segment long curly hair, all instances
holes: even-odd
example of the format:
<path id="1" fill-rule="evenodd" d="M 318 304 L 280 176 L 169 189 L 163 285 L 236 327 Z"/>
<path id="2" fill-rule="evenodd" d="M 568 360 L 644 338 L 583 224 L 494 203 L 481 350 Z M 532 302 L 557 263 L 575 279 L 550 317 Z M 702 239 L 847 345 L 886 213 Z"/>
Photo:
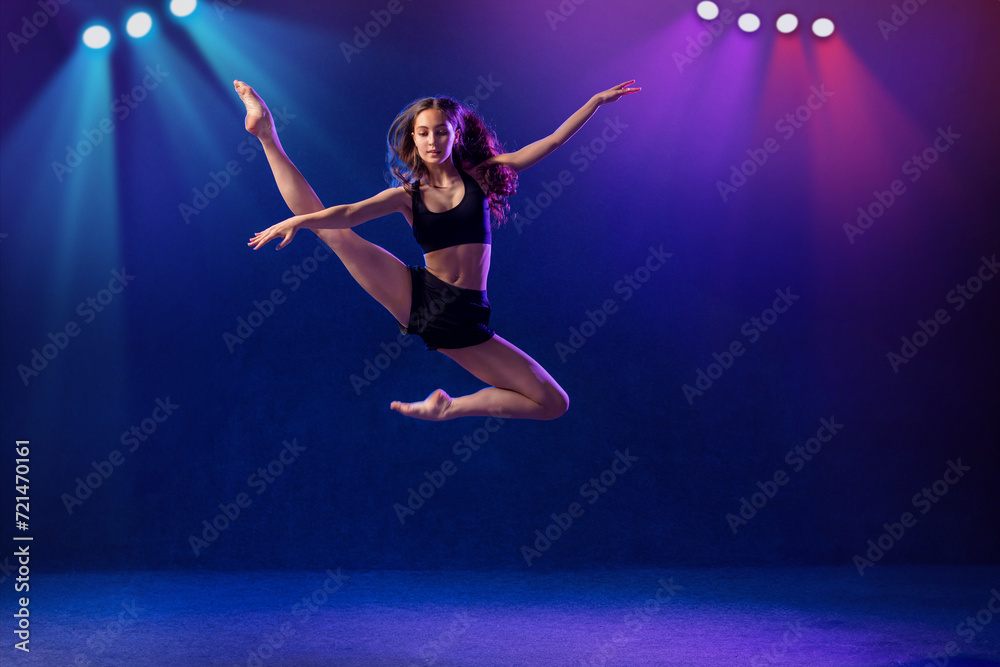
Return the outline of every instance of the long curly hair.
<path id="1" fill-rule="evenodd" d="M 479 115 L 450 96 L 420 98 L 410 103 L 397 115 L 389 130 L 387 138 L 387 160 L 391 185 L 404 187 L 408 192 L 412 192 L 420 180 L 428 175 L 426 166 L 419 155 L 412 135 L 417 115 L 428 109 L 440 110 L 456 129 L 457 137 L 453 150 L 453 160 L 459 168 L 469 169 L 489 158 L 505 152 L 493 131 Z M 518 174 L 506 165 L 491 164 L 481 176 L 486 185 L 486 193 L 489 203 L 491 218 L 496 226 L 506 221 L 509 208 L 507 198 L 516 192 Z"/>

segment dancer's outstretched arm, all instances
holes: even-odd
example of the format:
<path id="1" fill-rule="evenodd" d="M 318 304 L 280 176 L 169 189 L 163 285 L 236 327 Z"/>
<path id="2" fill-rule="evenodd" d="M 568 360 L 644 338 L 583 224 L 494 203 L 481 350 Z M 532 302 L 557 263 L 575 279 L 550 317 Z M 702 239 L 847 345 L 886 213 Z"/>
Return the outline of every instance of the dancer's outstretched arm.
<path id="1" fill-rule="evenodd" d="M 410 197 L 401 186 L 384 190 L 371 198 L 351 204 L 333 206 L 303 215 L 296 215 L 255 234 L 248 244 L 255 250 L 278 238 L 283 239 L 276 248 L 280 249 L 289 244 L 299 229 L 311 229 L 322 237 L 324 230 L 341 230 L 348 229 L 368 221 L 394 213 L 404 213 L 410 204 Z"/>
<path id="2" fill-rule="evenodd" d="M 493 164 L 503 164 L 519 172 L 537 163 L 571 138 L 594 114 L 599 106 L 617 101 L 623 96 L 639 92 L 641 88 L 631 86 L 636 80 L 630 80 L 595 95 L 581 108 L 560 125 L 552 134 L 511 153 L 505 153 L 488 159 L 482 163 L 481 168 Z"/>
<path id="3" fill-rule="evenodd" d="M 246 106 L 247 112 L 245 124 L 247 130 L 260 140 L 282 197 L 294 215 L 302 215 L 322 210 L 323 204 L 306 180 L 284 152 L 273 124 L 271 115 L 265 103 L 250 86 L 240 80 L 234 80 L 234 88 Z"/>

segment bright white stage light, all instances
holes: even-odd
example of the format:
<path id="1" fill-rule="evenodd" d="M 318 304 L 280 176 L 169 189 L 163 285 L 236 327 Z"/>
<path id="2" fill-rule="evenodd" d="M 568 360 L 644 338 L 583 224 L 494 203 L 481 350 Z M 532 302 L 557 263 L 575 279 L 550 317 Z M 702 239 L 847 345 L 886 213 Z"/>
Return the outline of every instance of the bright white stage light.
<path id="1" fill-rule="evenodd" d="M 793 32 L 798 26 L 798 19 L 794 14 L 786 13 L 778 18 L 776 25 L 779 32 L 786 34 Z"/>
<path id="2" fill-rule="evenodd" d="M 761 24 L 759 17 L 751 13 L 745 13 L 738 18 L 738 25 L 744 32 L 751 33 L 759 29 Z"/>
<path id="3" fill-rule="evenodd" d="M 82 40 L 85 45 L 92 49 L 99 49 L 103 48 L 109 44 L 111 39 L 111 33 L 106 27 L 99 25 L 95 25 L 86 29 L 82 36 Z"/>
<path id="4" fill-rule="evenodd" d="M 172 0 L 169 6 L 171 13 L 178 17 L 184 17 L 190 15 L 195 9 L 197 5 L 196 0 Z"/>
<path id="5" fill-rule="evenodd" d="M 703 20 L 714 20 L 719 14 L 719 9 L 715 2 L 707 1 L 708 0 L 700 2 L 697 6 L 697 13 Z"/>
<path id="6" fill-rule="evenodd" d="M 145 36 L 150 30 L 152 26 L 152 18 L 147 12 L 137 12 L 128 18 L 126 25 L 126 31 L 132 38 L 139 38 Z"/>
<path id="7" fill-rule="evenodd" d="M 822 38 L 828 37 L 834 33 L 834 25 L 831 19 L 821 18 L 814 21 L 812 28 L 815 35 Z"/>

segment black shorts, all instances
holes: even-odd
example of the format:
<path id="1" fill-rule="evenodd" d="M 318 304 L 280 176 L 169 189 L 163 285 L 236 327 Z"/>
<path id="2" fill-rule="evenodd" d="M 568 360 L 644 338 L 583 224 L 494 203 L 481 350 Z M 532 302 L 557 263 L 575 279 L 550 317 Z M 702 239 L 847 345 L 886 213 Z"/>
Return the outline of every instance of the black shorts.
<path id="1" fill-rule="evenodd" d="M 416 334 L 422 338 L 428 350 L 465 348 L 484 342 L 496 335 L 489 327 L 490 305 L 485 291 L 461 288 L 442 281 L 423 267 L 410 266 L 412 289 L 411 311 L 408 326 L 398 325 L 403 334 Z"/>

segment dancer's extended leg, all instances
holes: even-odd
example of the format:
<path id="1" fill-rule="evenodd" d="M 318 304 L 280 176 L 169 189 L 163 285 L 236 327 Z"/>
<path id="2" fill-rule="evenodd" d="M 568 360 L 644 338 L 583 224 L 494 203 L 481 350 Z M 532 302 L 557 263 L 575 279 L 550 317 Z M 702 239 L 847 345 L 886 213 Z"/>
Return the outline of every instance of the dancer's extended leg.
<path id="1" fill-rule="evenodd" d="M 338 230 L 316 230 L 316 234 L 334 251 L 357 282 L 398 320 L 404 324 L 408 322 L 411 302 L 411 280 L 408 268 L 392 254 L 360 237 L 352 229 Z M 234 81 L 234 87 L 246 107 L 245 128 L 260 139 L 280 192 L 293 214 L 300 215 L 322 210 L 324 206 L 307 181 L 283 151 L 266 104 L 250 86 L 240 81 Z"/>
<path id="2" fill-rule="evenodd" d="M 439 350 L 484 382 L 492 386 L 470 395 L 452 398 L 439 388 L 423 401 L 415 403 L 393 402 L 390 407 L 406 415 L 427 420 L 441 420 L 467 416 L 492 416 L 546 420 L 558 418 L 568 410 L 569 400 L 567 394 L 537 362 L 515 346 L 497 335 L 488 341 L 468 348 Z"/>

